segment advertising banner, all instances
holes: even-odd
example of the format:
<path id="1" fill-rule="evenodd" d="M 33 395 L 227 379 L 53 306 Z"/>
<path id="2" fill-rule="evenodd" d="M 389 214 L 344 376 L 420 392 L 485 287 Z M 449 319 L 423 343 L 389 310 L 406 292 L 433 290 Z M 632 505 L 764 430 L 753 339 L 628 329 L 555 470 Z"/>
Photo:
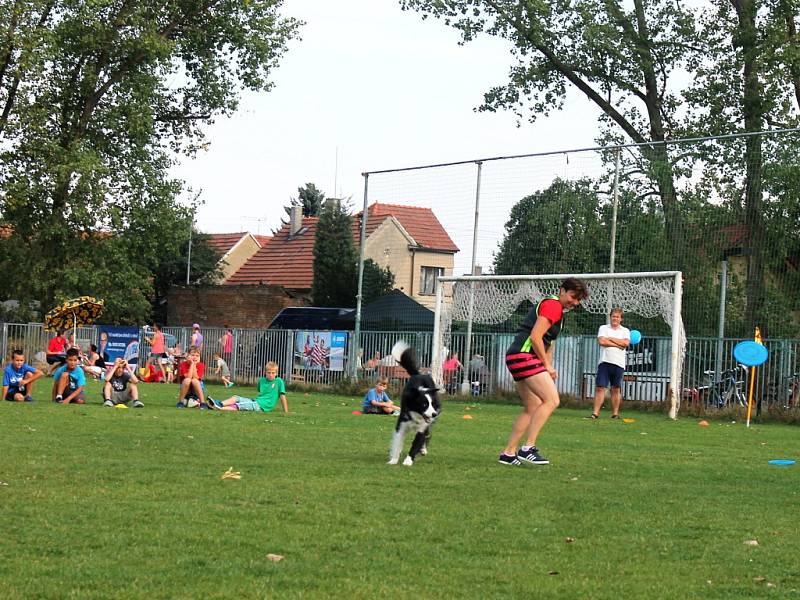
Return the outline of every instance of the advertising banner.
<path id="1" fill-rule="evenodd" d="M 296 335 L 294 358 L 295 356 L 295 367 L 305 369 L 340 371 L 344 371 L 344 356 L 347 339 L 347 332 L 315 331 L 299 331 Z"/>
<path id="2" fill-rule="evenodd" d="M 104 326 L 100 326 L 98 352 L 104 359 L 107 363 L 112 362 L 117 358 L 121 357 L 125 359 L 131 364 L 137 364 L 139 351 L 139 328 L 134 326 Z"/>

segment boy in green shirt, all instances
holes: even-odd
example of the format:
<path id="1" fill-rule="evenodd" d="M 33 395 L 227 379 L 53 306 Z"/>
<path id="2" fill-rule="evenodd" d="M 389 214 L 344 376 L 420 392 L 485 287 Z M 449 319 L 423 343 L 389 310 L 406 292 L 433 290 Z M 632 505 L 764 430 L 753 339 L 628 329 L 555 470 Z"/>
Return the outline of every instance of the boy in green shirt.
<path id="1" fill-rule="evenodd" d="M 207 396 L 207 405 L 214 410 L 237 411 L 259 411 L 270 412 L 280 400 L 284 412 L 289 413 L 284 381 L 278 375 L 278 365 L 274 362 L 268 362 L 265 368 L 265 375 L 260 378 L 257 385 L 258 395 L 255 399 L 246 398 L 241 396 L 233 396 L 223 401 L 219 401 Z"/>

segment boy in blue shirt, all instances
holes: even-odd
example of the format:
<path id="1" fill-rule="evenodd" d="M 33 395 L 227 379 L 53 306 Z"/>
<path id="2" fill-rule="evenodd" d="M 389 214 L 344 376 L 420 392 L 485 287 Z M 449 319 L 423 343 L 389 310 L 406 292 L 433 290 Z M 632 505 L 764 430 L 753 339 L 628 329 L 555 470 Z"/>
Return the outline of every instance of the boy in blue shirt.
<path id="1" fill-rule="evenodd" d="M 54 373 L 53 396 L 53 400 L 57 403 L 69 404 L 70 403 L 81 404 L 85 403 L 84 395 L 83 391 L 86 384 L 85 374 L 83 370 L 79 365 L 79 351 L 75 348 L 70 348 L 66 353 L 66 364 L 58 368 Z"/>
<path id="2" fill-rule="evenodd" d="M 42 376 L 43 372 L 31 366 L 25 362 L 24 352 L 18 348 L 12 351 L 11 361 L 5 368 L 3 378 L 3 388 L 2 395 L 5 400 L 20 402 L 24 401 L 29 402 L 33 401 L 32 393 L 33 387 L 33 382 Z"/>
<path id="3" fill-rule="evenodd" d="M 362 405 L 362 414 L 375 414 L 398 415 L 400 411 L 400 407 L 394 404 L 385 391 L 388 384 L 388 378 L 379 378 L 376 382 L 375 387 L 369 390 L 365 396 Z"/>

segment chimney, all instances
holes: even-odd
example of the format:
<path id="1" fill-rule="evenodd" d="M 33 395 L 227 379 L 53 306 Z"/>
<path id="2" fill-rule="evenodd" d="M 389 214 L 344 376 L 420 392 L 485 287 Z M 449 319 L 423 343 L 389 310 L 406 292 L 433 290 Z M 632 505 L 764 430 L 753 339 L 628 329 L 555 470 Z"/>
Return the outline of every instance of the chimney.
<path id="1" fill-rule="evenodd" d="M 291 206 L 290 221 L 290 235 L 292 236 L 296 234 L 300 229 L 302 225 L 302 212 L 303 208 L 300 204 Z"/>

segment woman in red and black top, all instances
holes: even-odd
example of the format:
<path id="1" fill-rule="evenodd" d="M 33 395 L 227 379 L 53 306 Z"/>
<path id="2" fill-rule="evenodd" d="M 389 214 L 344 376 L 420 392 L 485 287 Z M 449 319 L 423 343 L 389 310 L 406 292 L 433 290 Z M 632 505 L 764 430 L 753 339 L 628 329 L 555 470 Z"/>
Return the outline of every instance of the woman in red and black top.
<path id="1" fill-rule="evenodd" d="M 514 422 L 508 443 L 499 459 L 500 464 L 519 465 L 524 461 L 534 464 L 549 464 L 548 460 L 540 454 L 536 446 L 537 436 L 559 403 L 559 396 L 555 383 L 557 372 L 552 363 L 554 343 L 561 330 L 563 313 L 577 306 L 589 295 L 585 284 L 577 278 L 567 278 L 562 283 L 558 295 L 541 300 L 529 313 L 521 324 L 514 339 L 506 354 L 506 364 L 513 377 L 523 405 L 523 411 Z M 527 435 L 525 444 L 518 451 L 517 446 L 523 434 Z"/>

